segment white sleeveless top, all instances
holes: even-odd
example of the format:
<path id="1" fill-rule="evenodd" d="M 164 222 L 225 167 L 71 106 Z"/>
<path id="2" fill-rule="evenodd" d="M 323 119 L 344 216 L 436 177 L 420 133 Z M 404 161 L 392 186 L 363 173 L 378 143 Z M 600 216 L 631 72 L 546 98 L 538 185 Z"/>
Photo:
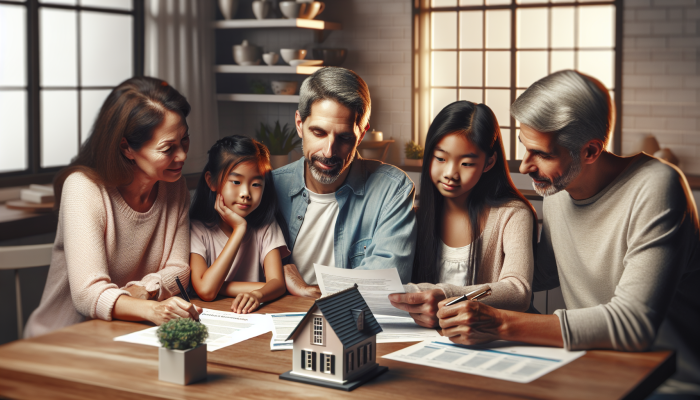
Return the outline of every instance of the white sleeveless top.
<path id="1" fill-rule="evenodd" d="M 462 247 L 454 248 L 447 245 L 439 238 L 441 246 L 440 252 L 438 256 L 439 274 L 439 282 L 460 286 L 464 286 L 468 284 L 468 280 L 471 275 L 471 268 L 469 260 L 469 256 L 471 244 Z"/>

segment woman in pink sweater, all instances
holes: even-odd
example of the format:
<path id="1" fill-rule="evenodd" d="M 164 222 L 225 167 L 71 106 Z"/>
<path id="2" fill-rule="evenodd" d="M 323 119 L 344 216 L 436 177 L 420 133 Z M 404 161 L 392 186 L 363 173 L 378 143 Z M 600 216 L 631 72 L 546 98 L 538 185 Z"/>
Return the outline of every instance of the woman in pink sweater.
<path id="1" fill-rule="evenodd" d="M 179 277 L 185 286 L 189 281 L 189 194 L 181 174 L 189 145 L 188 127 L 185 119 L 191 110 L 187 100 L 166 82 L 153 78 L 139 77 L 127 80 L 113 90 L 103 105 L 90 135 L 71 164 L 57 175 L 54 184 L 59 212 L 59 222 L 47 282 L 40 305 L 31 315 L 25 333 L 26 338 L 36 336 L 89 319 L 147 320 L 160 325 L 170 319 L 197 317 L 201 309 L 175 296 L 179 291 L 174 278 Z"/>

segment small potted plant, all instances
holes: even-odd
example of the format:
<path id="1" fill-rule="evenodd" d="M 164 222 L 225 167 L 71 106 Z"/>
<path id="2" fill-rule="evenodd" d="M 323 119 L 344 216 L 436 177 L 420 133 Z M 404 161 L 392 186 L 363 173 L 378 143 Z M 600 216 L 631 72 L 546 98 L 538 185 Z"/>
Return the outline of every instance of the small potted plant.
<path id="1" fill-rule="evenodd" d="M 169 321 L 160 326 L 157 331 L 158 338 L 162 346 L 159 350 L 159 380 L 165 381 L 182 385 L 186 385 L 207 378 L 207 348 L 204 342 L 208 336 L 208 330 L 204 324 L 188 319 L 181 318 Z"/>
<path id="2" fill-rule="evenodd" d="M 412 140 L 407 142 L 405 146 L 405 166 L 422 166 L 423 159 L 424 153 L 424 147 L 417 143 Z"/>
<path id="3" fill-rule="evenodd" d="M 288 127 L 288 123 L 281 127 L 278 120 L 273 130 L 261 122 L 260 128 L 256 133 L 256 139 L 267 146 L 271 155 L 270 159 L 272 168 L 277 169 L 289 163 L 289 153 L 301 144 L 301 140 L 297 135 L 296 129 Z"/>

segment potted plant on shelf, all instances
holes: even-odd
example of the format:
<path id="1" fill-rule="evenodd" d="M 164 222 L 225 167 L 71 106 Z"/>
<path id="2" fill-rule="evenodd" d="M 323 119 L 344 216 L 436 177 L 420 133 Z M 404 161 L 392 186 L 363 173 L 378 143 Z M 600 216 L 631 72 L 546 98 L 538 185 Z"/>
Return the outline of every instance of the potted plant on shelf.
<path id="1" fill-rule="evenodd" d="M 165 381 L 182 385 L 186 385 L 207 378 L 207 348 L 204 342 L 208 336 L 208 330 L 204 324 L 188 319 L 181 318 L 166 322 L 157 329 L 157 336 L 162 346 L 159 350 L 159 380 Z"/>
<path id="2" fill-rule="evenodd" d="M 287 123 L 281 128 L 278 120 L 273 130 L 261 122 L 260 129 L 256 131 L 256 139 L 266 145 L 270 152 L 270 159 L 272 168 L 277 169 L 289 163 L 289 153 L 300 145 L 301 139 L 297 136 L 297 132 L 293 127 L 289 128 Z"/>
<path id="3" fill-rule="evenodd" d="M 424 147 L 417 143 L 412 140 L 407 142 L 405 146 L 405 166 L 422 166 L 423 159 L 424 153 Z"/>

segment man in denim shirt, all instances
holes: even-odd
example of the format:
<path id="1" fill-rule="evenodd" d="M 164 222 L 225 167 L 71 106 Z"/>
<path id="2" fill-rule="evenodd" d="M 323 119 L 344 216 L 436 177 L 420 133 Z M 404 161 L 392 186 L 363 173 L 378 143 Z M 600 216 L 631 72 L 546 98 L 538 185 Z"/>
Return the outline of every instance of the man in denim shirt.
<path id="1" fill-rule="evenodd" d="M 285 234 L 291 254 L 289 264 L 284 266 L 287 289 L 296 296 L 320 297 L 313 267 L 314 263 L 341 268 L 376 269 L 397 268 L 403 282 L 407 283 L 411 278 L 416 230 L 415 217 L 413 210 L 414 185 L 404 172 L 390 165 L 360 158 L 357 149 L 369 127 L 371 102 L 367 84 L 354 72 L 341 68 L 328 67 L 319 70 L 305 80 L 301 87 L 299 107 L 295 115 L 295 124 L 302 141 L 303 159 L 272 172 L 281 212 L 288 230 Z"/>

